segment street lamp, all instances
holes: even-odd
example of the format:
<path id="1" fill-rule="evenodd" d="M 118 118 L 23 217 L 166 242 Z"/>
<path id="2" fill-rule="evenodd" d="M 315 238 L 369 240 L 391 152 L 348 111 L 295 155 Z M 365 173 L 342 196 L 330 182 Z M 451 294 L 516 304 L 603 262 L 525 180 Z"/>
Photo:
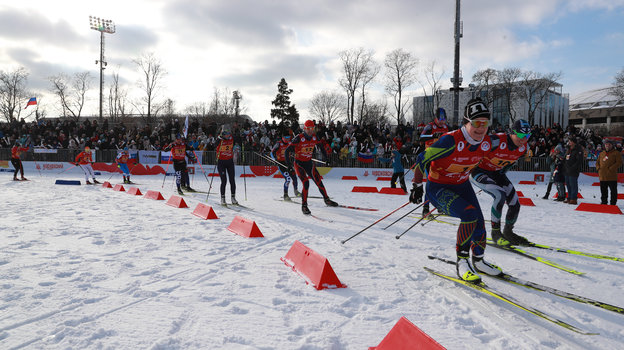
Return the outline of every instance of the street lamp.
<path id="1" fill-rule="evenodd" d="M 99 107 L 99 114 L 100 120 L 103 116 L 102 108 L 103 104 L 103 72 L 107 64 L 104 60 L 104 33 L 108 33 L 111 34 L 115 33 L 115 25 L 112 20 L 108 20 L 102 19 L 98 17 L 93 16 L 89 16 L 90 28 L 100 32 L 100 59 L 95 61 L 95 63 L 100 65 L 100 84 Z"/>

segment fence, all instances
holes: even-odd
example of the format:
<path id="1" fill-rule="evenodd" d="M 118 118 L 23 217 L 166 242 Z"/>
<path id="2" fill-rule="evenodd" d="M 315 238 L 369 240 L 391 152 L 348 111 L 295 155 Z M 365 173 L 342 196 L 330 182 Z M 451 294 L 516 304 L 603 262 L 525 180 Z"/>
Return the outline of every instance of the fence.
<path id="1" fill-rule="evenodd" d="M 330 155 L 329 165 L 334 167 L 357 168 L 392 168 L 390 158 L 378 157 L 374 157 L 371 162 L 365 163 L 349 155 L 342 157 L 336 154 Z M 21 156 L 22 161 L 55 162 L 73 162 L 80 150 L 63 149 L 59 149 L 54 153 L 42 153 L 24 152 Z M 510 170 L 518 171 L 546 172 L 550 171 L 547 161 L 547 157 L 533 157 L 528 160 L 524 158 L 519 159 Z M 245 151 L 240 154 L 237 164 L 241 165 L 266 166 L 276 164 L 253 152 Z M 94 150 L 95 154 L 95 160 L 99 162 L 111 163 L 114 162 L 118 152 L 117 150 Z M 202 165 L 216 164 L 216 151 L 196 151 L 199 156 L 201 152 Z M 595 172 L 595 161 L 586 160 L 582 167 L 582 172 Z M 0 160 L 10 160 L 11 153 L 9 148 L 0 148 Z M 410 165 L 414 163 L 417 155 L 407 155 L 404 164 Z M 624 172 L 624 165 L 617 171 L 621 173 Z"/>

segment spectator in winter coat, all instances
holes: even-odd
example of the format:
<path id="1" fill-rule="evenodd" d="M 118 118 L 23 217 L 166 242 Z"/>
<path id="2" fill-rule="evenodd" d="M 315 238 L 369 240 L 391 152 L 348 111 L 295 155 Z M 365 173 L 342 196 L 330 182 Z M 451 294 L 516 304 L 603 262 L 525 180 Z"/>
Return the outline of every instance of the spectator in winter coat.
<path id="1" fill-rule="evenodd" d="M 395 144 L 395 147 L 392 152 L 392 158 L 393 174 L 391 178 L 391 188 L 396 188 L 396 183 L 398 179 L 401 187 L 406 194 L 407 190 L 404 178 L 404 167 L 402 163 L 402 159 L 407 150 L 404 146 L 401 150 L 397 149 Z"/>
<path id="2" fill-rule="evenodd" d="M 584 159 L 584 152 L 582 147 L 577 142 L 576 137 L 570 136 L 568 140 L 569 149 L 568 150 L 565 157 L 565 179 L 568 196 L 564 203 L 577 204 L 578 188 L 578 179 Z"/>
<path id="3" fill-rule="evenodd" d="M 609 204 L 616 205 L 618 192 L 617 189 L 617 173 L 618 169 L 622 164 L 622 155 L 615 149 L 613 140 L 606 139 L 604 145 L 604 151 L 600 153 L 596 166 L 599 175 L 601 194 L 601 204 L 607 204 L 608 192 L 611 191 L 611 196 Z"/>

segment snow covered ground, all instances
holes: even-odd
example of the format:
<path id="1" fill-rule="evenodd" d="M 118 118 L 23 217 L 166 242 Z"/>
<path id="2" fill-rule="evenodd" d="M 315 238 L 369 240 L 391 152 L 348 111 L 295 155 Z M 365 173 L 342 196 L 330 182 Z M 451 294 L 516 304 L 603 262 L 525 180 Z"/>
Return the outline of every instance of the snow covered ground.
<path id="1" fill-rule="evenodd" d="M 378 345 L 402 315 L 449 349 L 615 349 L 624 347 L 624 315 L 487 278 L 487 284 L 577 327 L 601 334 L 592 336 L 577 334 L 490 297 L 427 273 L 424 265 L 454 275 L 454 267 L 427 259 L 428 253 L 454 259 L 456 226 L 437 222 L 416 226 L 399 240 L 394 239 L 417 219 L 410 216 L 384 231 L 385 226 L 412 208 L 411 204 L 343 245 L 341 241 L 408 201 L 406 196 L 352 193 L 352 186 L 388 186 L 373 176 L 355 181 L 341 181 L 339 168 L 327 174 L 324 182 L 331 197 L 341 204 L 378 208 L 377 212 L 325 207 L 321 199 L 308 200 L 312 213 L 331 222 L 303 216 L 298 205 L 280 201 L 283 180 L 265 177 L 237 179 L 239 202 L 254 210 L 220 208 L 217 194 L 211 194 L 207 204 L 212 205 L 219 220 L 203 220 L 190 214 L 197 204 L 205 201 L 205 194 L 184 196 L 190 208 L 181 209 L 100 186 L 55 186 L 56 178 L 85 181 L 79 173 L 39 175 L 36 171 L 27 171 L 30 182 L 10 182 L 10 173 L 0 173 L 2 200 L 0 207 L 0 349 L 363 349 Z M 537 205 L 522 208 L 516 230 L 534 242 L 624 258 L 624 216 L 574 211 L 575 206 L 541 199 L 546 189 L 544 184 L 515 186 Z M 579 277 L 489 246 L 485 255 L 514 276 L 624 307 L 624 263 L 530 248 L 530 252 L 587 273 Z M 346 289 L 315 290 L 281 261 L 296 239 L 327 258 Z M 236 214 L 255 221 L 265 238 L 243 238 L 226 229 Z M 141 191 L 160 190 L 167 200 L 173 193 L 172 181 L 161 176 L 133 176 Z M 590 186 L 596 178 L 580 177 L 581 202 L 598 203 L 599 188 Z M 195 175 L 193 187 L 206 191 L 210 185 L 202 175 Z M 480 193 L 481 205 L 488 220 L 491 197 Z M 532 173 L 511 173 L 512 181 L 532 179 Z M 311 195 L 318 195 L 318 189 L 311 183 Z M 114 175 L 110 182 L 120 183 L 120 175 Z M 214 180 L 213 191 L 218 190 L 219 179 Z M 102 174 L 97 179 L 106 180 L 110 174 Z"/>

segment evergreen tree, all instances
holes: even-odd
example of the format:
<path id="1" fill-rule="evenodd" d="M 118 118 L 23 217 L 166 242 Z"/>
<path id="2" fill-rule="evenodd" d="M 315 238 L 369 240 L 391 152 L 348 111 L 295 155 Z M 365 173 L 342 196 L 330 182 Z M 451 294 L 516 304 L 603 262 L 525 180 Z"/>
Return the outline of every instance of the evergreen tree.
<path id="1" fill-rule="evenodd" d="M 291 107 L 290 100 L 290 94 L 294 91 L 288 88 L 288 84 L 283 77 L 278 84 L 278 93 L 275 99 L 271 103 L 276 107 L 273 109 L 271 109 L 271 118 L 277 118 L 285 123 L 287 122 L 291 125 L 298 125 L 299 121 L 299 113 L 296 108 L 294 104 Z"/>

